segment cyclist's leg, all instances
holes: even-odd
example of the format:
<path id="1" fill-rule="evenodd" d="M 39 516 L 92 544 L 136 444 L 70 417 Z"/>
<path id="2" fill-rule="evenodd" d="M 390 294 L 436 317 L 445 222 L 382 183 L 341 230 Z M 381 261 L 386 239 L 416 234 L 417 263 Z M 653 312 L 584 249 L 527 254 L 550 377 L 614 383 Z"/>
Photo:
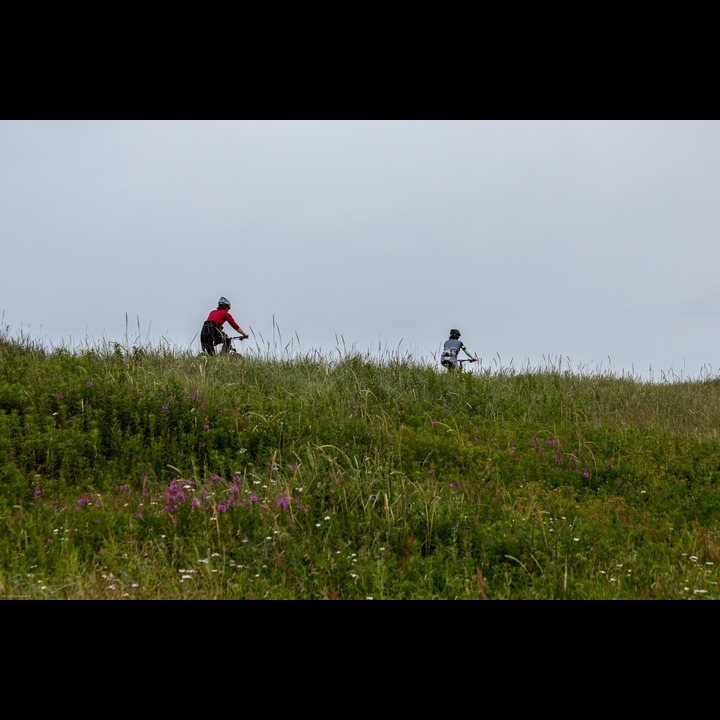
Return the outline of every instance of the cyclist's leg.
<path id="1" fill-rule="evenodd" d="M 215 355 L 214 342 L 214 335 L 213 328 L 206 324 L 204 324 L 201 331 L 201 346 L 203 351 L 209 355 Z"/>
<path id="2" fill-rule="evenodd" d="M 221 329 L 218 332 L 218 336 L 219 338 L 218 343 L 222 345 L 221 352 L 226 353 L 230 353 L 231 349 L 231 342 L 227 334 Z"/>

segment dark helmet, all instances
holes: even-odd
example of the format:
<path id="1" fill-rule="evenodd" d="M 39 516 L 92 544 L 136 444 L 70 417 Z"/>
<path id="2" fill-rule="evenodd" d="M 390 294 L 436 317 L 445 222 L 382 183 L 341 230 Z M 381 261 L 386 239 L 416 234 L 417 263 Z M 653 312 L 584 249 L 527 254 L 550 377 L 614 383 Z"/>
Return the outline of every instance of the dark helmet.
<path id="1" fill-rule="evenodd" d="M 458 329 L 451 329 L 450 332 L 450 336 L 455 336 L 458 338 L 462 335 Z"/>
<path id="2" fill-rule="evenodd" d="M 232 309 L 231 308 L 231 304 L 229 300 L 225 297 L 221 296 L 218 301 L 218 307 L 220 308 L 224 308 L 228 310 Z"/>

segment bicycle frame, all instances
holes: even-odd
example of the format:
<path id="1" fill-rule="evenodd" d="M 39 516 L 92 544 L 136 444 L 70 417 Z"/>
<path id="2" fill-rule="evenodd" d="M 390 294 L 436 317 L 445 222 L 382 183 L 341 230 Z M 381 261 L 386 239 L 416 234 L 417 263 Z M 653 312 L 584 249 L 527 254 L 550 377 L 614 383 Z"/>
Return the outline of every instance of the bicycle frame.
<path id="1" fill-rule="evenodd" d="M 477 360 L 473 358 L 457 358 L 457 365 L 453 367 L 453 366 L 446 367 L 448 372 L 460 371 L 464 371 L 463 364 L 468 363 L 474 362 Z"/>
<path id="2" fill-rule="evenodd" d="M 227 336 L 228 343 L 228 347 L 227 354 L 237 354 L 237 351 L 232 344 L 234 340 L 238 340 L 242 341 L 244 338 L 241 336 Z M 224 350 L 220 352 L 225 352 Z"/>

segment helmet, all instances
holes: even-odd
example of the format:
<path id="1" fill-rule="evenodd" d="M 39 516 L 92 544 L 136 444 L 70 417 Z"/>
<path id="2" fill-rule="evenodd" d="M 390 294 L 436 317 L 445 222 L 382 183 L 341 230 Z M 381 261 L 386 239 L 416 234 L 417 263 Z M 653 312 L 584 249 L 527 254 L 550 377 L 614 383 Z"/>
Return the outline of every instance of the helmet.
<path id="1" fill-rule="evenodd" d="M 225 297 L 221 296 L 218 301 L 218 305 L 219 307 L 224 306 L 226 306 L 228 310 L 231 309 L 231 304 L 229 300 Z"/>
<path id="2" fill-rule="evenodd" d="M 451 336 L 455 335 L 459 338 L 461 335 L 460 331 L 457 329 L 452 329 L 450 330 L 450 334 Z"/>

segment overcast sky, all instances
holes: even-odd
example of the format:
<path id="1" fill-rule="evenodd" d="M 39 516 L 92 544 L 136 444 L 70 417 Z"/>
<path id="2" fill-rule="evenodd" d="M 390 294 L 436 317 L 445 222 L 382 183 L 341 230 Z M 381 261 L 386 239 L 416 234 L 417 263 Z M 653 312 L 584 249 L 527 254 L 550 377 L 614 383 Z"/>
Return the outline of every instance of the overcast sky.
<path id="1" fill-rule="evenodd" d="M 343 349 L 379 357 L 410 355 L 433 364 L 452 326 L 481 361 L 476 368 L 561 369 L 631 375 L 645 379 L 713 377 L 720 372 L 720 121 L 608 120 L 1 120 L 0 125 L 0 237 L 2 241 L 0 312 L 5 330 L 51 347 L 79 347 L 117 341 L 200 351 L 199 329 L 221 294 L 231 299 L 233 316 L 258 344 L 279 354 L 316 351 L 329 358 Z"/>

